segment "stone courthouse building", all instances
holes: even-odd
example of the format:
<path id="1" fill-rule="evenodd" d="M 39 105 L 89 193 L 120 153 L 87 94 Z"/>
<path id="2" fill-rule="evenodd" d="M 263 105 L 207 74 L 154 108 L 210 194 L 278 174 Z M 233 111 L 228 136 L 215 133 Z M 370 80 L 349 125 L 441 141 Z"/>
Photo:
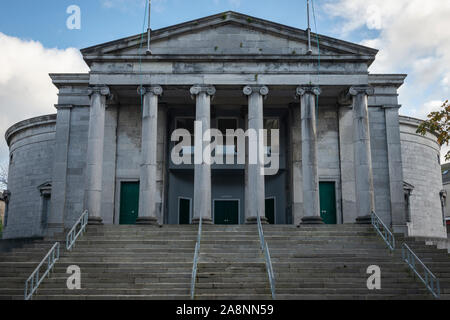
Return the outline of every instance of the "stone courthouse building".
<path id="1" fill-rule="evenodd" d="M 439 160 L 440 148 L 434 135 L 421 136 L 415 133 L 420 120 L 399 116 L 398 90 L 404 82 L 406 74 L 374 74 L 367 72 L 377 55 L 378 50 L 320 35 L 320 53 L 316 45 L 309 53 L 306 31 L 232 12 L 228 12 L 152 31 L 151 54 L 146 53 L 147 38 L 141 34 L 80 50 L 91 72 L 80 74 L 50 74 L 51 79 L 59 91 L 55 114 L 25 120 L 12 126 L 5 134 L 10 150 L 9 190 L 4 193 L 7 203 L 5 238 L 35 237 L 54 233 L 70 227 L 87 208 L 91 224 L 195 224 L 201 215 L 206 223 L 223 224 L 254 223 L 258 213 L 272 224 L 326 223 L 331 224 L 367 223 L 373 210 L 396 231 L 418 236 L 447 237 L 442 217 L 442 180 Z M 171 155 L 176 142 L 171 137 L 175 129 L 184 129 L 193 134 L 195 120 L 203 122 L 203 129 L 280 129 L 279 139 L 267 139 L 265 151 L 279 156 L 279 171 L 274 175 L 260 176 L 258 165 L 220 164 L 174 164 Z M 225 156 L 235 156 L 236 147 L 223 148 Z M 181 153 L 189 156 L 193 149 L 185 146 Z"/>

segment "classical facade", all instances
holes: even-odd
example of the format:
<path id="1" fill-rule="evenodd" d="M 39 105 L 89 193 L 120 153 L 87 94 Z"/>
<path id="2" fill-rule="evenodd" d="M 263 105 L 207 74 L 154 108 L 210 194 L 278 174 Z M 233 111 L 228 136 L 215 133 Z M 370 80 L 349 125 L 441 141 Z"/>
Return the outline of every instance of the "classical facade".
<path id="1" fill-rule="evenodd" d="M 201 216 L 205 223 L 218 224 L 255 223 L 258 214 L 270 224 L 322 224 L 369 223 L 373 210 L 396 231 L 416 235 L 445 237 L 441 204 L 442 181 L 439 160 L 439 146 L 434 135 L 420 136 L 415 133 L 419 121 L 399 116 L 398 91 L 406 76 L 395 74 L 369 74 L 368 69 L 375 59 L 377 50 L 320 35 L 320 54 L 316 47 L 309 53 L 305 31 L 232 12 L 228 12 L 153 31 L 151 38 L 151 55 L 145 51 L 146 36 L 138 35 L 81 50 L 91 72 L 84 74 L 50 74 L 53 84 L 59 89 L 57 114 L 26 120 L 11 127 L 5 134 L 10 150 L 9 190 L 5 193 L 9 209 L 4 238 L 39 236 L 58 232 L 71 226 L 84 210 L 88 210 L 90 224 L 195 224 Z M 173 157 L 178 142 L 177 129 L 195 136 L 194 141 L 209 129 L 228 130 L 270 129 L 279 131 L 279 138 L 271 135 L 265 139 L 264 156 L 278 159 L 277 170 L 269 175 L 261 175 L 262 164 L 243 163 L 211 164 L 206 161 L 177 163 Z M 222 150 L 223 156 L 236 160 L 237 147 L 233 144 L 223 148 L 219 143 L 215 151 Z M 198 145 L 193 143 L 179 149 L 177 153 L 189 159 Z M 247 151 L 246 160 L 254 155 Z"/>

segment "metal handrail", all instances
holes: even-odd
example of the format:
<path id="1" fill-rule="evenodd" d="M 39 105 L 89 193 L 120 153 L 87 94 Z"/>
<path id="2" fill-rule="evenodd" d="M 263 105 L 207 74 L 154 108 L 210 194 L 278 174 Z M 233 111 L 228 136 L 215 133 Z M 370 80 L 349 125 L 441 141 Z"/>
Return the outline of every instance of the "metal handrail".
<path id="1" fill-rule="evenodd" d="M 191 300 L 194 300 L 195 296 L 195 289 L 197 274 L 197 268 L 200 251 L 201 242 L 202 228 L 202 221 L 203 219 L 201 215 L 199 221 L 199 226 L 198 231 L 197 240 L 195 248 L 195 252 L 194 256 L 192 272 L 191 281 Z"/>
<path id="2" fill-rule="evenodd" d="M 260 241 L 260 248 L 264 255 L 266 267 L 269 279 L 269 281 L 271 289 L 272 299 L 276 299 L 275 279 L 269 248 L 267 242 L 265 241 L 264 232 L 262 226 L 261 219 L 258 210 L 257 217 L 257 222 Z"/>
<path id="3" fill-rule="evenodd" d="M 86 231 L 87 223 L 88 225 L 88 215 L 89 217 L 88 211 L 84 211 L 80 218 L 77 221 L 69 232 L 66 237 L 66 246 L 67 250 L 71 251 L 75 245 L 76 241 L 80 236 L 80 235 Z"/>
<path id="4" fill-rule="evenodd" d="M 49 275 L 55 264 L 59 259 L 60 247 L 60 243 L 56 242 L 31 275 L 25 282 L 25 286 L 24 295 L 25 300 L 30 300 L 35 292 L 36 292 L 39 286 L 46 276 Z M 46 263 L 47 263 L 45 271 L 40 276 L 40 269 Z"/>
<path id="5" fill-rule="evenodd" d="M 414 272 L 425 285 L 428 290 L 432 293 L 435 298 L 440 299 L 440 285 L 439 281 L 436 277 L 426 266 L 416 254 L 412 250 L 406 243 L 403 243 L 402 248 L 402 258 Z M 422 276 L 417 268 L 416 261 L 422 268 L 424 275 Z"/>
<path id="6" fill-rule="evenodd" d="M 371 223 L 380 236 L 381 236 L 388 246 L 391 251 L 395 251 L 395 238 L 393 234 L 378 215 L 374 212 L 372 212 L 371 217 Z"/>

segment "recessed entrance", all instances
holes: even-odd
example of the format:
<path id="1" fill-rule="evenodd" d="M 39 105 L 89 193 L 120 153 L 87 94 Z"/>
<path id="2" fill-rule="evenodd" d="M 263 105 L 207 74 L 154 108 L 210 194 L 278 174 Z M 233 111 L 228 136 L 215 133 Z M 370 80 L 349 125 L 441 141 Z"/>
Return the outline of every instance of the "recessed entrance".
<path id="1" fill-rule="evenodd" d="M 136 221 L 138 217 L 139 207 L 139 186 L 140 186 L 139 182 L 122 182 L 121 185 L 120 208 L 120 225 L 132 225 L 136 224 Z"/>
<path id="2" fill-rule="evenodd" d="M 325 224 L 337 224 L 336 207 L 336 203 L 335 182 L 320 182 L 320 204 L 321 216 Z"/>
<path id="3" fill-rule="evenodd" d="M 191 199 L 185 198 L 179 198 L 179 224 L 182 225 L 187 225 L 191 223 Z"/>
<path id="4" fill-rule="evenodd" d="M 214 223 L 218 225 L 239 225 L 239 200 L 214 200 Z"/>
<path id="5" fill-rule="evenodd" d="M 265 201 L 265 215 L 269 224 L 275 224 L 275 198 L 267 198 Z"/>

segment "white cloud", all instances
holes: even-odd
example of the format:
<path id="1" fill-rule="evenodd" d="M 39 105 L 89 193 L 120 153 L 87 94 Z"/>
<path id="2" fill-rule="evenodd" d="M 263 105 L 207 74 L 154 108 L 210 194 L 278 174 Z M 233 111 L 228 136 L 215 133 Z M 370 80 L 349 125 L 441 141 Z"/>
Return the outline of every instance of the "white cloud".
<path id="1" fill-rule="evenodd" d="M 424 119 L 430 112 L 439 110 L 444 100 L 450 99 L 450 18 L 450 1 L 434 0 L 370 0 L 330 0 L 325 5 L 325 9 L 328 15 L 340 18 L 343 22 L 340 35 L 344 37 L 353 32 L 359 32 L 366 28 L 380 34 L 376 37 L 362 41 L 363 45 L 379 49 L 380 51 L 375 62 L 371 68 L 371 72 L 378 73 L 408 73 L 407 83 L 400 89 L 400 102 L 403 106 L 401 112 L 410 116 Z M 444 155 L 449 148 L 443 147 L 442 154 Z"/>
<path id="2" fill-rule="evenodd" d="M 371 68 L 371 72 L 380 73 L 388 73 L 405 72 L 409 74 L 406 86 L 400 99 L 409 103 L 401 111 L 411 114 L 414 110 L 422 107 L 421 102 L 425 100 L 444 100 L 450 88 L 450 21 L 450 1 L 434 0 L 370 0 L 338 0 L 325 3 L 325 10 L 329 15 L 341 18 L 343 22 L 341 36 L 346 36 L 352 32 L 358 32 L 365 28 L 379 31 L 378 37 L 362 41 L 363 45 L 380 49 L 377 59 Z M 428 109 L 426 104 L 423 109 Z"/>
<path id="3" fill-rule="evenodd" d="M 433 100 L 425 103 L 423 105 L 420 109 L 413 110 L 411 113 L 413 117 L 419 118 L 422 119 L 426 119 L 428 114 L 435 111 L 439 111 L 444 102 L 445 101 L 437 100 Z"/>
<path id="4" fill-rule="evenodd" d="M 32 117 L 56 112 L 54 105 L 57 101 L 57 89 L 53 85 L 48 75 L 49 73 L 68 72 L 88 72 L 88 68 L 77 49 L 70 48 L 64 50 L 44 48 L 40 42 L 24 40 L 6 35 L 0 32 L 0 115 L 0 164 L 8 159 L 8 148 L 3 137 L 6 130 L 16 122 Z"/>

